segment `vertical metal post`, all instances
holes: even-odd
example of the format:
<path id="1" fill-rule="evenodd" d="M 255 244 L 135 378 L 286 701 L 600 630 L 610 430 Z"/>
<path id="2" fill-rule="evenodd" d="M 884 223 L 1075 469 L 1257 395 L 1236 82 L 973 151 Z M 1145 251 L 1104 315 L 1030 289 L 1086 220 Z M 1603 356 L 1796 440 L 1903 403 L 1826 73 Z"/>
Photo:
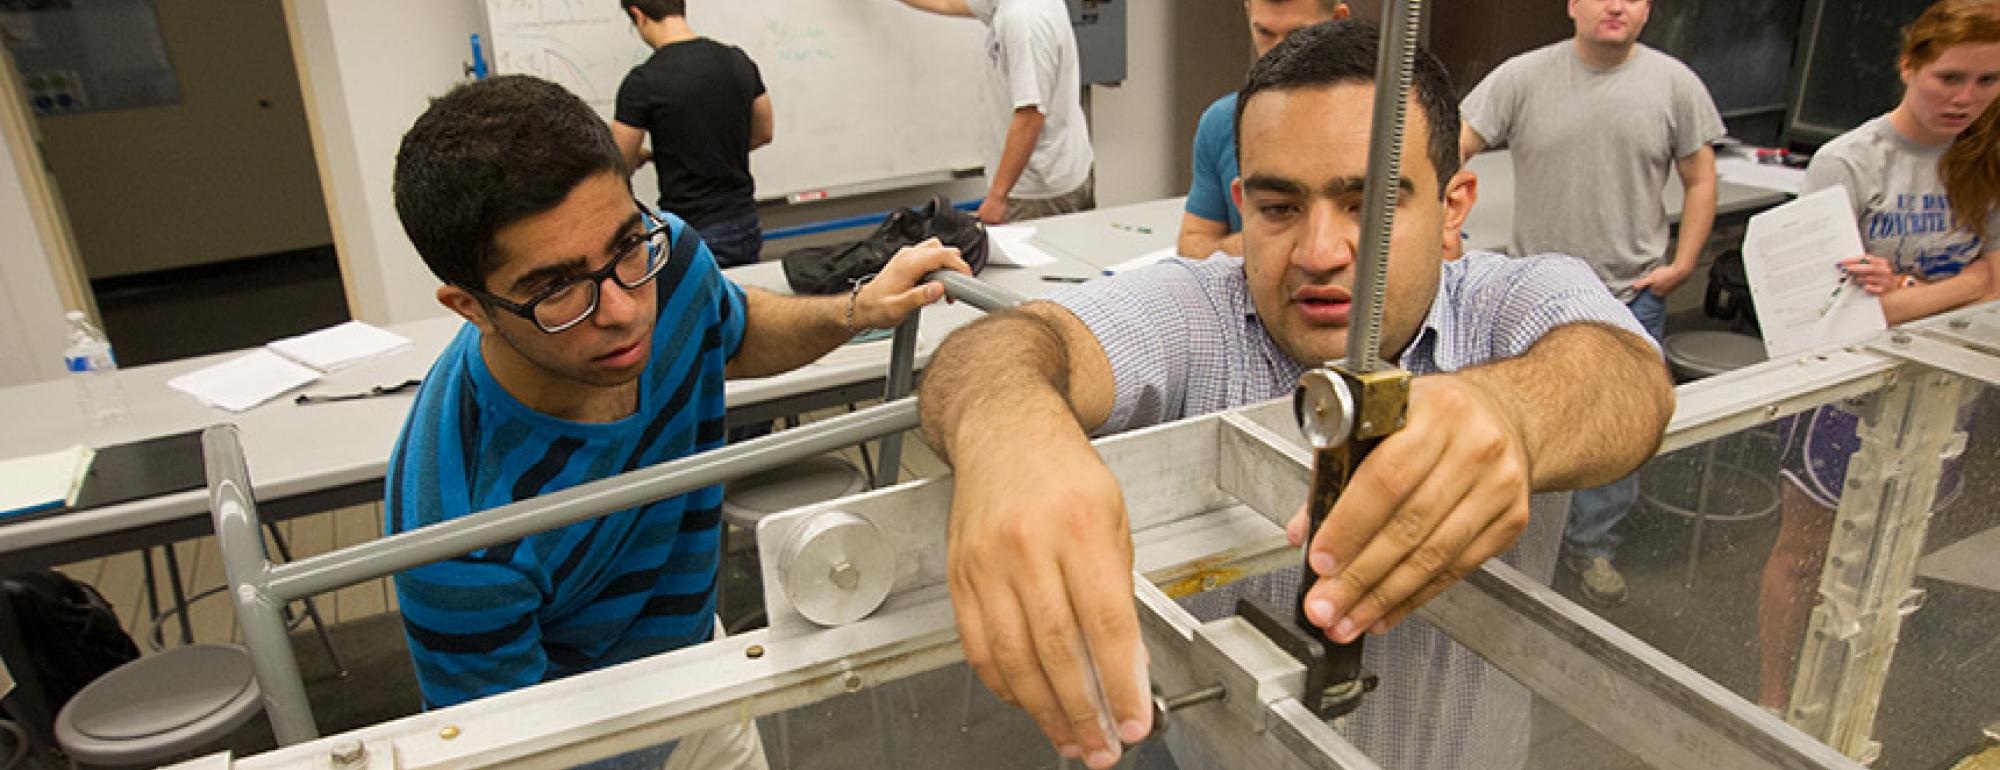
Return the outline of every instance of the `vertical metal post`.
<path id="1" fill-rule="evenodd" d="M 264 707 L 278 744 L 290 745 L 319 737 L 282 611 L 285 603 L 269 595 L 268 582 L 271 567 L 258 524 L 247 468 L 234 425 L 215 425 L 203 431 L 203 448 L 214 527 L 232 598 L 261 693 Z"/>
<path id="2" fill-rule="evenodd" d="M 1955 427 L 1964 381 L 1953 375 L 1912 365 L 1903 368 L 1867 411 L 1859 429 L 1860 448 L 1850 461 L 1819 587 L 1820 604 L 1812 611 L 1786 716 L 1792 724 L 1861 763 L 1871 763 L 1879 753 L 1880 745 L 1872 739 L 1872 728 L 1904 616 L 1915 609 L 1920 593 L 1912 588 L 1930 518 L 1944 455 L 1965 440 Z"/>
<path id="3" fill-rule="evenodd" d="M 886 378 L 884 401 L 889 402 L 909 396 L 913 386 L 914 361 L 917 347 L 920 313 L 912 312 L 896 327 L 893 338 L 889 371 Z M 880 442 L 873 486 L 879 488 L 894 485 L 899 479 L 903 432 L 897 432 L 883 437 Z"/>

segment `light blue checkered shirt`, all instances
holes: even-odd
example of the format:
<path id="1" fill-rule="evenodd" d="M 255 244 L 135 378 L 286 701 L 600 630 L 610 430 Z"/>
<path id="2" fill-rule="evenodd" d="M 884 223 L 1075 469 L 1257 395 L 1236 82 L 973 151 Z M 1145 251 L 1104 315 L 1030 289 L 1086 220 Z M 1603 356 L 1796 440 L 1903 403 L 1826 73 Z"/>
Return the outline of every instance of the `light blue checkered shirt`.
<path id="1" fill-rule="evenodd" d="M 1108 355 L 1115 381 L 1116 401 L 1100 436 L 1290 395 L 1305 367 L 1287 357 L 1261 324 L 1249 295 L 1241 259 L 1218 257 L 1201 261 L 1177 259 L 1062 290 L 1050 299 L 1072 311 L 1094 334 Z M 1526 690 L 1433 627 L 1415 618 L 1367 644 L 1364 665 L 1382 677 L 1381 685 L 1349 720 L 1345 735 L 1386 770 L 1433 770 L 1443 768 L 1519 769 L 1526 761 L 1530 699 Z M 1473 252 L 1443 263 L 1437 295 L 1418 335 L 1398 360 L 1415 375 L 1449 372 L 1523 354 L 1548 331 L 1568 323 L 1597 322 L 1617 326 L 1651 342 L 1626 307 L 1611 296 L 1587 264 L 1564 255 L 1517 259 L 1490 252 Z M 1530 526 L 1502 560 L 1544 583 L 1551 578 L 1569 505 L 1567 492 L 1533 495 Z M 1184 604 L 1204 622 L 1230 614 L 1238 597 L 1251 595 L 1279 608 L 1296 601 L 1299 572 L 1297 567 L 1185 599 Z M 1176 760 L 1184 770 L 1217 766 L 1183 731 L 1167 733 Z"/>

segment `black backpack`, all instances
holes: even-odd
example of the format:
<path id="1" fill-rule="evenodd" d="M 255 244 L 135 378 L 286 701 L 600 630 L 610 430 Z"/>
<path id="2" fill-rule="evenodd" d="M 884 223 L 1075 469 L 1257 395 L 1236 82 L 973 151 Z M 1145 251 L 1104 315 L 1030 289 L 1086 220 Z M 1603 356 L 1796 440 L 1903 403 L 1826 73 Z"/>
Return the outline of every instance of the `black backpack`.
<path id="1" fill-rule="evenodd" d="M 0 578 L 0 600 L 9 601 L 22 639 L 28 644 L 29 660 L 16 665 L 31 665 L 52 714 L 59 711 L 75 694 L 103 674 L 140 656 L 138 647 L 120 625 L 115 611 L 96 589 L 52 570 L 41 570 Z"/>
<path id="2" fill-rule="evenodd" d="M 858 281 L 879 272 L 898 250 L 936 236 L 944 245 L 959 248 L 962 258 L 975 273 L 982 271 L 987 262 L 988 250 L 985 229 L 975 216 L 952 207 L 944 196 L 937 195 L 920 209 L 898 209 L 891 211 L 870 235 L 857 241 L 794 250 L 783 257 L 781 262 L 788 284 L 796 295 L 823 295 L 845 293 Z"/>
<path id="3" fill-rule="evenodd" d="M 1733 331 L 1754 336 L 1761 336 L 1747 277 L 1747 270 L 1740 250 L 1730 250 L 1718 256 L 1710 268 L 1704 302 L 1704 311 L 1709 317 L 1730 322 Z"/>

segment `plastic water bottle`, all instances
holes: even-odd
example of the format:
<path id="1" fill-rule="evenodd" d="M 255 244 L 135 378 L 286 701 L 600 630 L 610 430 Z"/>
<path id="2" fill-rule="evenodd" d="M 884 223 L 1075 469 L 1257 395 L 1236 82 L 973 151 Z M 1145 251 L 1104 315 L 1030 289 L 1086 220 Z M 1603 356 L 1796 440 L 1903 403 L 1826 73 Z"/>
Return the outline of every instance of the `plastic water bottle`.
<path id="1" fill-rule="evenodd" d="M 79 311 L 69 311 L 66 315 L 68 323 L 68 345 L 64 353 L 65 367 L 77 385 L 79 402 L 85 414 L 96 424 L 105 424 L 122 418 L 127 411 L 122 392 L 115 376 L 117 366 L 110 342 L 102 332 L 89 322 L 85 314 Z"/>

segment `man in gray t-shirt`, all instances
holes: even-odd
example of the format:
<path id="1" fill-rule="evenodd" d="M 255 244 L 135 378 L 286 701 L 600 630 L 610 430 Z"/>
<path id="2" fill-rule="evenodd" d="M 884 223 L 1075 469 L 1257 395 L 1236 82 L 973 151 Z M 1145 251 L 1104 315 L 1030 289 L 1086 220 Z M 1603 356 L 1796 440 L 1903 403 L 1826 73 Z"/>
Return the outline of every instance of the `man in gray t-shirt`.
<path id="1" fill-rule="evenodd" d="M 925 372 L 921 398 L 926 439 L 954 466 L 948 560 L 953 607 L 969 664 L 1002 699 L 1026 709 L 1056 746 L 1101 770 L 1116 761 L 1120 745 L 1148 734 L 1147 677 L 1132 594 L 1133 551 L 1122 492 L 1086 438 L 1089 432 L 1125 430 L 1260 401 L 1290 392 L 1303 368 L 1344 357 L 1353 296 L 1379 31 L 1366 23 L 1332 22 L 1297 30 L 1253 67 L 1234 115 L 1241 172 L 1231 190 L 1245 217 L 1243 259 L 1179 260 L 1089 283 L 966 326 L 941 343 Z M 1387 264 L 1380 352 L 1411 371 L 1407 425 L 1373 450 L 1307 547 L 1314 570 L 1285 572 L 1313 582 L 1304 602 L 1283 588 L 1265 594 L 1304 611 L 1314 626 L 1341 643 L 1375 633 L 1364 653 L 1384 681 L 1352 717 L 1349 737 L 1390 770 L 1511 770 L 1523 766 L 1526 695 L 1433 627 L 1401 622 L 1418 606 L 1490 558 L 1503 558 L 1531 572 L 1552 570 L 1557 520 L 1532 509 L 1531 494 L 1594 484 L 1627 472 L 1649 454 L 1672 410 L 1672 391 L 1659 355 L 1618 302 L 1574 259 L 1515 260 L 1482 252 L 1448 264 L 1444 258 L 1477 194 L 1471 173 L 1458 170 L 1455 94 L 1440 63 L 1419 50 Z M 1116 736 L 1103 736 L 1086 669 L 1095 670 Z M 1303 499 L 1289 537 L 1306 542 Z"/>
<path id="2" fill-rule="evenodd" d="M 1656 339 L 1664 336 L 1664 297 L 1692 275 L 1713 223 L 1718 187 L 1711 143 L 1725 134 L 1721 118 L 1704 85 L 1684 64 L 1636 41 L 1650 10 L 1649 0 L 1568 0 L 1576 36 L 1511 58 L 1488 75 L 1462 102 L 1461 152 L 1466 159 L 1490 146 L 1510 147 L 1515 171 L 1515 217 L 1510 250 L 1517 256 L 1562 252 L 1583 259 Z M 1579 574 L 1583 596 L 1604 606 L 1623 603 L 1628 589 L 1611 561 L 1618 541 L 1613 531 L 1637 499 L 1637 478 L 1630 477 L 1575 494 L 1565 536 L 1565 565 Z M 1678 242 L 1670 262 L 1666 260 L 1669 225 L 1662 198 L 1669 168 L 1677 170 L 1685 191 Z"/>

